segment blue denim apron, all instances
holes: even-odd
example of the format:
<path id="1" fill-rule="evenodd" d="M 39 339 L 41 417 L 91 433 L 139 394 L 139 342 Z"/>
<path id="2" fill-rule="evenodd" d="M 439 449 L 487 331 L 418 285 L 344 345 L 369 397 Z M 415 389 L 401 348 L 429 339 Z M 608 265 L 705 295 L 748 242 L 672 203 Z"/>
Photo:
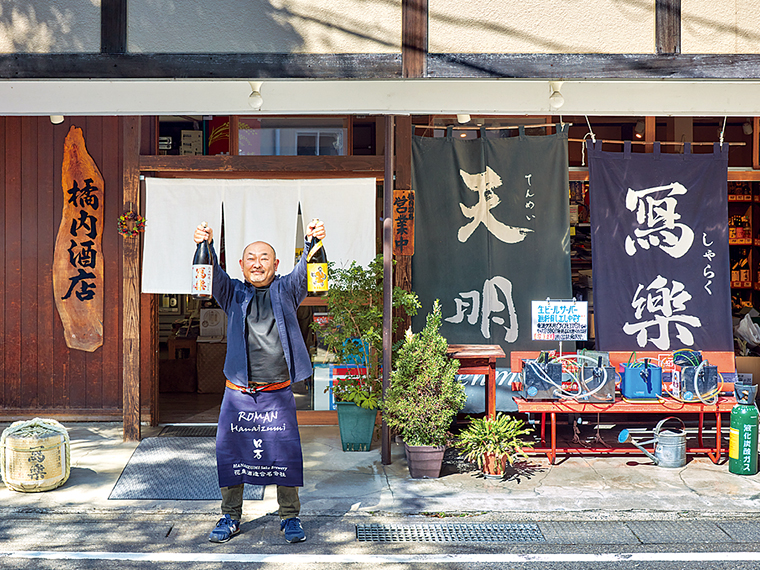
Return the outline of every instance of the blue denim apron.
<path id="1" fill-rule="evenodd" d="M 303 463 L 300 439 L 297 422 L 295 400 L 291 387 L 273 391 L 264 391 L 252 394 L 226 388 L 221 407 L 216 439 L 216 451 L 219 482 L 220 487 L 228 487 L 244 483 L 263 485 L 303 486 Z"/>

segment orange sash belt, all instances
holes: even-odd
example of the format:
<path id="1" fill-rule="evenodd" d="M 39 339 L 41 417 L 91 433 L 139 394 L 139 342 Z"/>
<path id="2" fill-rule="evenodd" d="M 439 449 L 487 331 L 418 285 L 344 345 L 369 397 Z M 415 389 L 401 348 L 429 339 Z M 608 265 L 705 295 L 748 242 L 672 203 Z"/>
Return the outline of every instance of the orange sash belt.
<path id="1" fill-rule="evenodd" d="M 243 392 L 243 393 L 252 394 L 263 391 L 272 391 L 284 388 L 291 384 L 291 380 L 275 383 L 250 386 L 247 388 L 237 385 L 226 379 L 226 387 L 235 390 Z"/>

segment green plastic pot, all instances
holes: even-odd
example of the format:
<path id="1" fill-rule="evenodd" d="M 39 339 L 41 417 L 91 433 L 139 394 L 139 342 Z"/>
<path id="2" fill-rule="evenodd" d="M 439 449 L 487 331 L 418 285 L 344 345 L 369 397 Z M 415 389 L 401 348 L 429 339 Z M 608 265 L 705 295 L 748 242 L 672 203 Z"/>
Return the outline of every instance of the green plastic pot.
<path id="1" fill-rule="evenodd" d="M 351 402 L 337 402 L 336 405 L 337 410 L 341 441 L 343 451 L 369 451 L 373 435 L 377 411 L 376 409 L 365 409 Z"/>

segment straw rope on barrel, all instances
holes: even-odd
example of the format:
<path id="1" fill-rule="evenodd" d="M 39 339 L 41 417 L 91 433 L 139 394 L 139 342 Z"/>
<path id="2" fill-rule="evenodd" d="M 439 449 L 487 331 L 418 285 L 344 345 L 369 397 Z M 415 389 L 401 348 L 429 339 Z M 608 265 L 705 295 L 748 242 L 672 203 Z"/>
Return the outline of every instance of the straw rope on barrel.
<path id="1" fill-rule="evenodd" d="M 22 492 L 37 492 L 51 490 L 63 485 L 70 476 L 70 441 L 67 429 L 56 420 L 37 418 L 35 419 L 15 422 L 3 431 L 0 441 L 0 473 L 5 484 L 9 489 Z"/>

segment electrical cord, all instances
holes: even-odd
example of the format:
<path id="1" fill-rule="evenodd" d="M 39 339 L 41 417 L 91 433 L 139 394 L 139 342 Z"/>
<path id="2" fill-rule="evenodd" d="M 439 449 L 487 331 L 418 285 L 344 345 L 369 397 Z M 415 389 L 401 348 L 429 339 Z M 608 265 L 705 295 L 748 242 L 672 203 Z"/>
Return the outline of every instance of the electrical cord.
<path id="1" fill-rule="evenodd" d="M 699 352 L 687 349 L 680 349 L 673 352 L 673 363 L 679 366 L 696 366 L 693 381 L 694 393 L 702 404 L 709 405 L 713 405 L 717 403 L 723 384 L 723 376 L 719 374 L 721 380 L 715 388 L 705 393 L 700 392 L 698 381 L 700 374 L 703 373 L 705 367 L 709 365 L 707 361 L 703 360 Z M 666 393 L 672 398 L 683 403 L 690 403 L 694 400 L 688 400 L 677 395 L 665 387 Z"/>
<path id="2" fill-rule="evenodd" d="M 556 389 L 554 395 L 559 398 L 576 400 L 589 398 L 604 388 L 608 379 L 607 366 L 602 366 L 603 375 L 599 385 L 589 390 L 582 371 L 586 367 L 578 361 L 584 360 L 596 365 L 597 361 L 583 354 L 571 355 L 550 358 L 549 354 L 542 354 L 539 360 L 529 360 L 525 362 L 537 376 Z M 680 349 L 673 352 L 673 363 L 679 366 L 696 366 L 693 382 L 694 393 L 701 402 L 706 405 L 713 405 L 717 402 L 723 383 L 723 376 L 719 373 L 721 380 L 717 387 L 703 394 L 699 389 L 698 380 L 705 367 L 709 365 L 707 361 L 702 359 L 700 352 L 687 349 Z M 568 390 L 562 386 L 562 382 L 556 383 L 547 373 L 541 364 L 558 363 L 562 365 L 562 370 L 570 375 L 572 383 L 577 387 L 575 391 Z M 674 394 L 667 386 L 662 386 L 670 398 L 683 403 L 692 403 L 694 400 L 687 400 Z M 643 368 L 646 363 L 638 361 L 633 362 L 629 361 L 626 367 L 637 368 Z M 625 402 L 636 403 L 642 401 L 623 398 Z M 667 399 L 657 394 L 656 399 L 662 401 Z"/>
<path id="3" fill-rule="evenodd" d="M 567 371 L 570 375 L 574 384 L 577 386 L 577 391 L 572 392 L 564 388 L 561 382 L 557 384 L 536 361 L 526 361 L 526 364 L 542 379 L 552 386 L 556 388 L 555 395 L 563 399 L 571 399 L 575 400 L 592 396 L 601 390 L 606 384 L 608 378 L 607 373 L 607 367 L 602 366 L 603 374 L 601 382 L 596 388 L 589 390 L 587 385 L 582 378 L 583 374 L 579 377 L 575 371 L 579 369 L 583 370 L 583 366 L 578 366 L 578 359 L 587 360 L 596 365 L 596 361 L 593 358 L 582 355 L 569 355 L 551 359 L 550 363 L 560 363 L 564 371 L 566 362 L 569 364 L 575 362 L 574 369 L 568 365 Z"/>

